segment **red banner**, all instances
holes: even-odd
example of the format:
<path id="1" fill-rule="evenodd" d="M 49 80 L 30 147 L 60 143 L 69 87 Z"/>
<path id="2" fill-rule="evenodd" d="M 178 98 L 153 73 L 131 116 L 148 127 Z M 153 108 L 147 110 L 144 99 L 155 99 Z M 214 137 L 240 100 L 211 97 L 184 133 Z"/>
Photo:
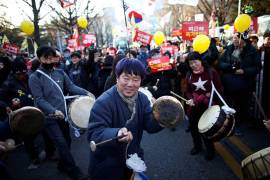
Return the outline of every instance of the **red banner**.
<path id="1" fill-rule="evenodd" d="M 162 57 L 157 57 L 151 58 L 147 60 L 148 64 L 148 65 L 153 73 L 172 69 L 172 64 L 171 66 L 170 60 L 168 56 L 160 56 Z"/>
<path id="2" fill-rule="evenodd" d="M 176 49 L 174 45 L 168 45 L 164 46 L 161 46 L 161 47 L 160 51 L 161 49 L 161 54 L 163 54 L 167 51 L 169 51 L 172 56 L 175 54 L 175 49 Z"/>
<path id="3" fill-rule="evenodd" d="M 197 35 L 202 34 L 208 35 L 209 31 L 208 22 L 200 21 L 194 21 L 190 22 L 183 22 L 182 27 L 182 36 L 183 40 L 190 40 L 190 41 L 197 36 Z"/>
<path id="4" fill-rule="evenodd" d="M 78 46 L 78 40 L 76 39 L 68 39 L 68 47 L 72 49 L 76 49 Z"/>
<path id="5" fill-rule="evenodd" d="M 140 42 L 145 45 L 148 44 L 150 44 L 153 37 L 152 35 L 145 32 L 141 31 L 137 29 L 136 28 L 135 35 L 133 41 L 137 41 Z"/>
<path id="6" fill-rule="evenodd" d="M 12 54 L 18 54 L 20 51 L 19 47 L 15 45 L 8 43 L 4 43 L 3 46 L 3 50 L 4 48 L 6 52 Z"/>
<path id="7" fill-rule="evenodd" d="M 92 44 L 96 45 L 96 36 L 93 34 L 82 34 L 82 45 L 83 43 L 84 47 L 88 47 L 92 45 Z"/>
<path id="8" fill-rule="evenodd" d="M 171 36 L 173 37 L 182 36 L 182 29 L 178 28 L 180 29 L 176 29 L 172 31 Z"/>
<path id="9" fill-rule="evenodd" d="M 250 33 L 255 34 L 257 34 L 258 30 L 258 17 L 252 17 L 252 20 L 250 28 Z"/>

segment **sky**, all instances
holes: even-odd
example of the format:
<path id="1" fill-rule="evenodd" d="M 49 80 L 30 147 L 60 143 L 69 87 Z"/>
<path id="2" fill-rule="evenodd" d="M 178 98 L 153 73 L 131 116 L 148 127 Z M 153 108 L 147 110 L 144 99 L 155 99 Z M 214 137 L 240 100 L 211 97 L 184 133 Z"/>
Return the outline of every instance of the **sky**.
<path id="1" fill-rule="evenodd" d="M 4 12 L 6 13 L 5 17 L 11 21 L 14 25 L 18 26 L 24 19 L 28 19 L 27 15 L 31 17 L 32 17 L 31 7 L 30 9 L 25 3 L 20 0 L 0 0 L 0 4 L 2 4 L 6 6 L 5 8 L 1 7 L 0 11 L 3 13 Z M 91 0 L 94 2 L 92 2 L 95 7 L 95 11 L 100 12 L 102 12 L 103 7 L 111 7 L 115 9 L 115 12 L 122 12 L 121 5 L 121 1 L 119 0 Z M 51 10 L 45 6 L 44 5 L 41 11 L 41 16 L 48 14 L 44 19 L 42 19 L 41 23 L 49 20 L 50 16 L 53 12 L 49 11 Z M 60 7 L 60 5 L 55 2 L 57 0 L 46 0 L 46 3 L 52 4 L 56 7 Z M 85 0 L 78 0 L 78 4 L 79 3 L 87 2 Z M 39 0 L 36 1 L 39 2 Z"/>
<path id="2" fill-rule="evenodd" d="M 91 0 L 91 4 L 95 7 L 94 9 L 95 13 L 106 14 L 106 19 L 113 22 L 113 31 L 116 31 L 120 35 L 126 35 L 126 31 L 125 22 L 123 14 L 122 0 Z M 130 11 L 135 10 L 143 15 L 143 20 L 141 23 L 137 24 L 140 29 L 147 32 L 153 33 L 158 28 L 159 21 L 156 17 L 152 16 L 154 9 L 149 7 L 148 3 L 153 0 L 124 0 L 129 7 L 126 13 L 127 15 Z M 33 17 L 31 8 L 27 5 L 21 0 L 0 0 L 0 4 L 3 4 L 7 6 L 7 8 L 0 8 L 0 15 L 1 17 L 4 11 L 6 13 L 5 17 L 13 23 L 17 28 L 23 20 L 29 20 L 28 16 L 32 18 Z M 62 9 L 60 5 L 57 0 L 46 0 L 40 13 L 40 17 L 46 16 L 40 21 L 41 25 L 46 23 L 50 21 L 52 15 L 55 16 L 57 15 L 46 5 L 48 4 L 52 5 L 57 8 Z M 86 7 L 86 0 L 77 0 L 77 8 L 80 9 L 79 7 Z M 155 7 L 157 9 L 161 8 L 163 4 L 162 5 L 163 0 L 154 0 L 157 2 Z M 36 0 L 38 5 L 40 0 Z"/>
<path id="3" fill-rule="evenodd" d="M 21 22 L 25 19 L 29 19 L 28 16 L 33 17 L 32 12 L 30 7 L 20 0 L 0 0 L 0 4 L 2 4 L 6 6 L 5 8 L 1 7 L 0 12 L 5 13 L 6 13 L 5 17 L 11 21 L 15 26 L 19 26 Z M 46 0 L 40 13 L 42 18 L 44 16 L 46 17 L 41 20 L 41 25 L 45 22 L 50 20 L 50 16 L 53 14 L 54 16 L 54 14 L 46 4 L 50 4 L 54 6 L 54 7 L 61 8 L 59 4 L 56 0 Z M 112 0 L 92 0 L 93 5 L 97 8 L 94 10 L 100 13 L 102 10 L 102 6 L 106 6 L 106 2 L 107 2 L 111 1 L 109 4 L 110 4 L 114 5 L 117 9 L 117 5 L 116 7 L 114 2 L 113 4 Z M 78 6 L 82 6 L 85 7 L 83 3 L 87 1 L 84 0 L 78 0 Z M 35 0 L 38 2 L 39 4 L 39 0 Z"/>
<path id="4" fill-rule="evenodd" d="M 25 19 L 29 19 L 28 16 L 33 17 L 31 9 L 21 0 L 0 0 L 0 4 L 3 4 L 8 7 L 6 8 L 1 7 L 0 12 L 1 12 L 0 16 L 4 12 L 6 13 L 5 17 L 11 21 L 15 26 L 19 26 L 21 22 Z M 102 9 L 106 7 L 110 7 L 114 9 L 115 15 L 115 17 L 119 18 L 121 21 L 124 20 L 123 17 L 122 0 L 92 0 L 91 2 L 95 7 L 95 11 L 99 13 L 102 13 Z M 149 9 L 141 9 L 142 5 L 144 5 L 150 0 L 125 0 L 128 5 L 130 8 L 128 9 L 132 9 L 140 11 L 144 11 L 145 13 L 150 12 Z M 46 4 L 45 4 L 40 12 L 41 16 L 45 16 L 46 17 L 41 20 L 41 24 L 47 21 L 49 21 L 50 17 L 53 12 L 51 12 L 50 8 L 46 7 Z M 45 3 L 53 5 L 55 7 L 61 8 L 60 7 L 60 5 L 56 3 L 58 2 L 55 0 L 46 0 Z M 77 0 L 78 4 L 82 4 L 87 1 L 85 0 Z M 160 0 L 155 0 L 158 1 L 162 1 Z M 35 1 L 39 2 L 39 0 Z"/>

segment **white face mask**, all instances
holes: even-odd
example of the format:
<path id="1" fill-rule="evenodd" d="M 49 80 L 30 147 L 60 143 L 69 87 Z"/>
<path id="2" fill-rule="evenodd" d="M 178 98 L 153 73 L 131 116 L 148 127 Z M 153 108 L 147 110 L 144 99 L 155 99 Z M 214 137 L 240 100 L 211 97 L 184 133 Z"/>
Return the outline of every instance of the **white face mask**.
<path id="1" fill-rule="evenodd" d="M 70 62 L 67 60 L 65 63 L 66 66 L 70 65 Z"/>
<path id="2" fill-rule="evenodd" d="M 64 53 L 64 57 L 66 58 L 70 57 L 70 53 Z"/>

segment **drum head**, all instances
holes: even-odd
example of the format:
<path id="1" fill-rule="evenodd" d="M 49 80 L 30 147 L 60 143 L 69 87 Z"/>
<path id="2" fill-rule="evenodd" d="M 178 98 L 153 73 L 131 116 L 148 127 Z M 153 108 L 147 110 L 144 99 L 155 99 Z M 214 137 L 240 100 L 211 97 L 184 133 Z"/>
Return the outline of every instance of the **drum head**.
<path id="1" fill-rule="evenodd" d="M 177 126 L 184 118 L 184 110 L 182 104 L 175 98 L 171 96 L 162 96 L 155 101 L 153 105 L 153 113 L 154 117 L 160 124 L 160 125 L 164 126 L 168 128 L 172 128 Z"/>
<path id="2" fill-rule="evenodd" d="M 214 105 L 214 106 L 209 107 L 202 115 L 200 118 L 199 122 L 198 123 L 198 128 L 200 133 L 204 133 L 206 132 L 213 127 L 213 126 L 216 122 L 219 116 L 220 112 L 220 107 L 218 105 Z"/>
<path id="3" fill-rule="evenodd" d="M 151 108 L 153 105 L 153 101 L 152 103 L 153 96 L 151 92 L 145 88 L 141 87 L 140 86 L 139 91 L 146 95 L 148 99 L 150 102 Z"/>
<path id="4" fill-rule="evenodd" d="M 90 112 L 94 104 L 95 100 L 95 99 L 89 96 L 82 96 L 78 98 L 77 98 L 70 104 L 69 111 L 69 116 L 72 122 L 78 127 L 83 129 L 87 129 L 90 115 Z"/>
<path id="5" fill-rule="evenodd" d="M 245 158 L 241 163 L 243 174 L 248 179 L 258 179 L 263 178 L 270 177 L 270 147 L 263 149 Z"/>
<path id="6" fill-rule="evenodd" d="M 9 118 L 11 131 L 15 134 L 19 136 L 24 137 L 35 135 L 36 135 L 40 132 L 43 127 L 44 121 L 44 114 L 37 108 L 29 106 L 28 106 L 21 108 L 11 113 Z"/>

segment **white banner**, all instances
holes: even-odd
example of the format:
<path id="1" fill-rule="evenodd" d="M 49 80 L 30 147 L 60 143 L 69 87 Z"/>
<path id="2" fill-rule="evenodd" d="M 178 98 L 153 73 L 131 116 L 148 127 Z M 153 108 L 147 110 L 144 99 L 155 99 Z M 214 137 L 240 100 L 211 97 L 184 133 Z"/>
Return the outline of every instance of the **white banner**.
<path id="1" fill-rule="evenodd" d="M 181 4 L 193 6 L 197 6 L 199 0 L 168 0 L 168 4 L 174 5 L 177 4 Z"/>

